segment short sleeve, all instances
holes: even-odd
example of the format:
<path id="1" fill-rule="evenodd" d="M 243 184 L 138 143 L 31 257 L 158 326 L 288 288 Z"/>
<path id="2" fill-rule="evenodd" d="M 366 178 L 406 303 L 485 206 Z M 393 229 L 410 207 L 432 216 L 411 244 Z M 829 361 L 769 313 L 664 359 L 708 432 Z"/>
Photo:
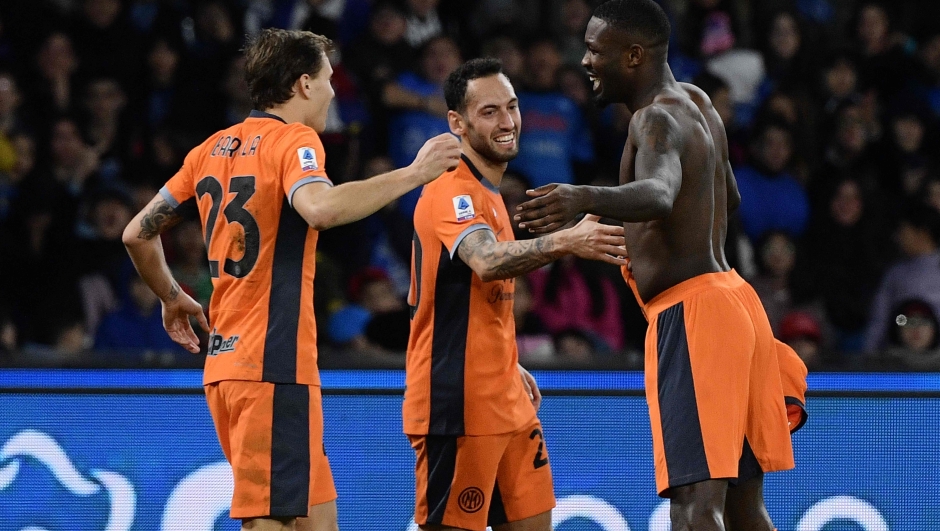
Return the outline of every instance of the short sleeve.
<path id="1" fill-rule="evenodd" d="M 468 183 L 457 181 L 437 190 L 431 210 L 436 235 L 447 248 L 451 257 L 454 257 L 460 244 L 466 236 L 478 230 L 488 230 L 493 231 L 494 221 L 488 211 L 489 207 L 481 187 Z"/>
<path id="2" fill-rule="evenodd" d="M 284 192 L 291 205 L 294 193 L 303 185 L 317 182 L 321 182 L 332 186 L 332 182 L 328 179 L 325 169 L 325 152 L 321 140 L 315 131 L 306 127 L 298 127 L 297 131 L 288 134 L 280 143 L 285 151 L 282 155 L 281 178 Z"/>
<path id="3" fill-rule="evenodd" d="M 181 168 L 174 176 L 170 178 L 164 186 L 160 189 L 159 193 L 168 204 L 174 209 L 178 209 L 180 205 L 195 197 L 194 170 L 200 147 L 194 149 L 187 155 Z"/>

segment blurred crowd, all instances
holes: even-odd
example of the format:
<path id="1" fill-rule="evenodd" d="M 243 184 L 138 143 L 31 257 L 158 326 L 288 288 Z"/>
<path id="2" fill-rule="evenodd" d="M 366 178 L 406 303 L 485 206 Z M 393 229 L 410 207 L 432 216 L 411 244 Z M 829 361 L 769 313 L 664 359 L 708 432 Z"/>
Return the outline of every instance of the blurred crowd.
<path id="1" fill-rule="evenodd" d="M 0 365 L 95 366 L 201 366 L 202 360 L 176 347 L 163 333 L 159 302 L 136 275 L 121 242 L 122 228 L 180 166 L 185 154 L 209 134 L 245 119 L 250 109 L 239 50 L 247 37 L 266 27 L 308 29 L 334 39 L 335 99 L 324 138 L 328 173 L 335 182 L 364 179 L 409 163 L 425 139 L 448 130 L 441 83 L 462 60 L 483 55 L 499 57 L 519 96 L 523 122 L 520 155 L 512 163 L 500 190 L 510 211 L 525 198 L 525 189 L 553 182 L 614 185 L 630 117 L 623 107 L 596 108 L 581 63 L 584 29 L 598 0 L 36 0 L 0 2 Z M 669 62 L 678 80 L 696 83 L 710 94 L 728 129 L 730 154 L 744 204 L 731 221 L 727 251 L 731 263 L 758 289 L 777 336 L 793 346 L 813 370 L 940 370 L 940 164 L 937 135 L 940 116 L 940 2 L 836 0 L 660 0 L 674 24 Z M 323 232 L 318 250 L 315 298 L 322 366 L 357 362 L 401 365 L 409 327 L 408 294 L 415 192 L 360 223 Z M 515 314 L 521 361 L 536 365 L 639 368 L 646 322 L 616 268 L 568 257 L 516 281 Z M 163 237 L 169 263 L 182 287 L 207 306 L 212 290 L 199 220 L 187 220 Z"/>

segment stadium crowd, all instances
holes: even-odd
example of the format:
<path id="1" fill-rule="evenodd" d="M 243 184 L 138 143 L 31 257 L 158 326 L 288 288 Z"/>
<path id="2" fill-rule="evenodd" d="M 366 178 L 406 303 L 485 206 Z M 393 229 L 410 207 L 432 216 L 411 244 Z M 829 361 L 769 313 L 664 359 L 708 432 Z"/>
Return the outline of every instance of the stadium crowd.
<path id="1" fill-rule="evenodd" d="M 327 171 L 334 182 L 365 179 L 409 162 L 426 139 L 448 130 L 442 83 L 463 60 L 483 55 L 499 57 L 519 96 L 522 119 L 521 150 L 501 186 L 509 212 L 525 199 L 525 189 L 553 182 L 614 185 L 630 117 L 622 107 L 596 108 L 581 63 L 584 30 L 595 3 L 588 0 L 36 0 L 0 3 L 0 366 L 200 366 L 203 361 L 173 344 L 163 332 L 159 301 L 136 276 L 120 238 L 125 225 L 179 167 L 187 152 L 210 133 L 245 119 L 250 110 L 240 53 L 245 37 L 269 26 L 311 30 L 334 40 L 335 98 L 326 133 Z M 696 83 L 710 94 L 727 127 L 731 157 L 743 201 L 730 226 L 727 248 L 730 261 L 759 292 L 778 337 L 793 346 L 812 370 L 940 370 L 940 149 L 940 3 L 930 0 L 883 2 L 847 0 L 661 0 L 674 23 L 669 62 L 678 80 Z M 409 328 L 410 259 L 416 192 L 362 222 L 324 232 L 319 239 L 315 292 L 322 367 L 365 363 L 401 367 Z M 615 267 L 568 257 L 516 281 L 515 313 L 520 359 L 528 365 L 633 368 L 641 366 L 646 321 Z M 178 225 L 164 241 L 174 275 L 190 294 L 207 306 L 212 289 L 198 218 Z"/>

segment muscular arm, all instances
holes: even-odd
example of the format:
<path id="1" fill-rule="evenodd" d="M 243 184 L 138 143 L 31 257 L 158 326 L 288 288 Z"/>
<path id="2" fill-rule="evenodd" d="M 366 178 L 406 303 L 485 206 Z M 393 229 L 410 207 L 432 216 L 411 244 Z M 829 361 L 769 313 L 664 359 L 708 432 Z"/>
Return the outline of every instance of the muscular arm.
<path id="1" fill-rule="evenodd" d="M 631 124 L 630 139 L 635 142 L 637 151 L 634 159 L 635 181 L 615 187 L 576 186 L 561 184 L 550 184 L 528 192 L 531 199 L 518 207 L 520 212 L 515 216 L 521 227 L 536 233 L 548 233 L 557 230 L 583 212 L 627 222 L 651 221 L 669 216 L 681 185 L 682 173 L 679 151 L 682 138 L 678 123 L 666 111 L 651 105 L 635 114 Z M 626 149 L 634 149 L 631 144 Z"/>
<path id="2" fill-rule="evenodd" d="M 457 249 L 460 258 L 484 281 L 489 281 L 513 278 L 535 270 L 567 254 L 559 243 L 561 232 L 529 240 L 498 242 L 491 230 L 484 229 L 476 231 L 466 236 Z"/>
<path id="3" fill-rule="evenodd" d="M 682 181 L 682 172 L 679 152 L 681 137 L 678 123 L 665 111 L 652 105 L 634 117 L 631 134 L 636 140 L 637 151 L 634 162 L 636 181 L 615 187 L 584 187 L 583 192 L 584 211 L 593 214 L 626 222 L 641 222 L 665 218 L 670 215 Z"/>
<path id="4" fill-rule="evenodd" d="M 181 218 L 159 193 L 127 226 L 123 234 L 123 242 L 137 270 L 144 281 L 161 300 L 172 301 L 176 299 L 180 292 L 179 284 L 173 279 L 165 259 L 163 248 L 159 235 L 179 223 Z"/>

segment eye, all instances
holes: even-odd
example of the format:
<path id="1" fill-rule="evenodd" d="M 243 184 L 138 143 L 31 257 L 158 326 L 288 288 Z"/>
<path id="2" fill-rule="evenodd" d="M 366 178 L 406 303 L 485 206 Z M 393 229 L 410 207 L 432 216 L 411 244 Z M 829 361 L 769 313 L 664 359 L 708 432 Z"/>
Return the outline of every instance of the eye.
<path id="1" fill-rule="evenodd" d="M 489 117 L 489 116 L 493 116 L 495 113 L 495 111 L 491 109 L 490 110 L 484 111 L 484 116 Z"/>

